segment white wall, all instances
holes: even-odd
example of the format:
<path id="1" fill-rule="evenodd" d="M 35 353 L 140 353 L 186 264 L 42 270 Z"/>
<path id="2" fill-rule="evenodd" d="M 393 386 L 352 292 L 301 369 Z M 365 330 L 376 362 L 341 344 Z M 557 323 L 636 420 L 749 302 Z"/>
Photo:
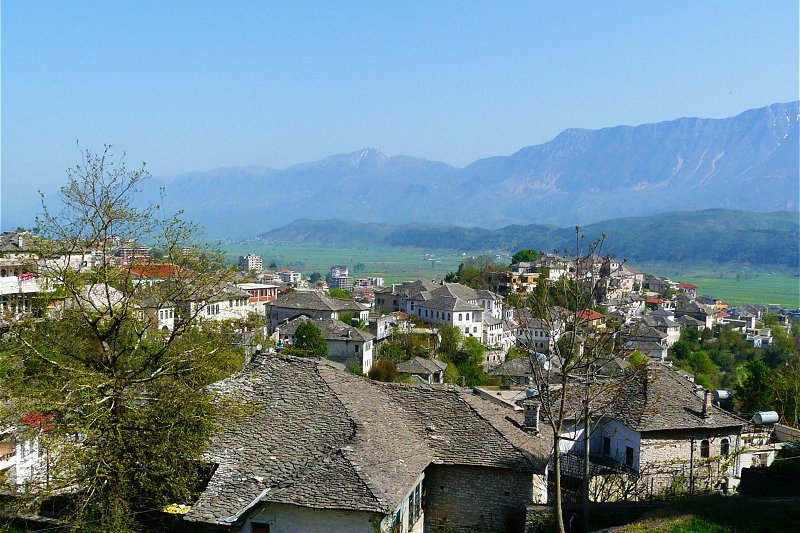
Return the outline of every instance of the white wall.
<path id="1" fill-rule="evenodd" d="M 287 504 L 268 503 L 248 519 L 240 531 L 246 533 L 252 533 L 252 523 L 270 524 L 270 533 L 375 533 L 375 521 L 380 517 L 376 514 L 365 512 L 330 510 L 306 508 Z"/>

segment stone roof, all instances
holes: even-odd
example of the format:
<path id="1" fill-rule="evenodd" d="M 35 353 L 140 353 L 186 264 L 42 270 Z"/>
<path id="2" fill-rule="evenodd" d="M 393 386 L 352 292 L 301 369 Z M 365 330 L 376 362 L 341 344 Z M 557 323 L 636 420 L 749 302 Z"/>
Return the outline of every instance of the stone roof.
<path id="1" fill-rule="evenodd" d="M 294 291 L 278 296 L 274 301 L 270 302 L 271 306 L 280 308 L 289 309 L 327 311 L 352 311 L 356 312 L 368 309 L 369 306 L 351 300 L 335 298 L 320 294 L 315 291 Z"/>
<path id="2" fill-rule="evenodd" d="M 695 318 L 689 315 L 684 315 L 677 318 L 676 321 L 680 324 L 686 326 L 692 327 L 705 326 L 705 322 Z"/>
<path id="3" fill-rule="evenodd" d="M 499 376 L 522 377 L 530 376 L 533 372 L 532 363 L 528 357 L 518 357 L 506 361 L 487 372 L 491 375 Z M 547 355 L 536 353 L 535 355 L 539 361 L 543 362 L 547 360 Z"/>
<path id="4" fill-rule="evenodd" d="M 398 363 L 397 368 L 398 372 L 409 374 L 432 374 L 446 370 L 447 363 L 437 359 L 428 359 L 417 356 L 409 360 Z"/>
<path id="5" fill-rule="evenodd" d="M 659 314 L 653 314 L 649 315 L 646 315 L 641 318 L 641 322 L 649 326 L 654 328 L 663 327 L 679 327 L 679 324 L 674 321 L 666 316 Z"/>
<path id="6" fill-rule="evenodd" d="M 432 463 L 482 466 L 535 472 L 535 465 L 465 400 L 464 395 L 456 390 L 374 382 L 337 369 L 324 360 L 277 355 L 256 358 L 240 373 L 213 386 L 218 392 L 245 406 L 247 414 L 240 422 L 223 422 L 223 430 L 213 438 L 205 459 L 217 465 L 211 480 L 185 519 L 221 525 L 237 523 L 262 502 L 282 502 L 305 507 L 386 513 L 394 511 L 420 474 Z"/>
<path id="7" fill-rule="evenodd" d="M 482 314 L 483 322 L 483 323 L 488 326 L 496 325 L 500 324 L 504 321 L 503 320 L 499 318 L 497 318 L 487 313 Z"/>
<path id="8" fill-rule="evenodd" d="M 408 300 L 414 301 L 427 308 L 449 311 L 481 311 L 482 308 L 470 302 L 479 298 L 477 291 L 461 284 L 457 283 L 444 283 L 433 288 L 421 290 L 408 296 Z"/>
<path id="9" fill-rule="evenodd" d="M 612 417 L 632 429 L 639 432 L 731 427 L 741 427 L 746 423 L 737 417 L 715 406 L 711 407 L 711 416 L 704 418 L 702 414 L 703 398 L 695 393 L 693 384 L 664 365 L 650 363 L 645 372 L 637 373 L 637 379 L 627 381 L 623 384 L 624 389 L 615 404 Z"/>
<path id="10" fill-rule="evenodd" d="M 321 330 L 323 338 L 327 341 L 346 341 L 350 340 L 367 341 L 372 340 L 376 337 L 371 333 L 360 330 L 339 320 L 327 319 L 312 319 L 305 315 L 301 315 L 291 320 L 282 323 L 276 327 L 282 335 L 294 336 L 297 327 L 304 322 L 310 321 Z"/>

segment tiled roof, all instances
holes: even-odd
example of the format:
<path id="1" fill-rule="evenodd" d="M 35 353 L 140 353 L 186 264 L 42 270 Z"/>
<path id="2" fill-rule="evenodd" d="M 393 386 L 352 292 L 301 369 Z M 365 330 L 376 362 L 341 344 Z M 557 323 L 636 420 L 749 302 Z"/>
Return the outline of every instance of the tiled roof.
<path id="1" fill-rule="evenodd" d="M 380 383 L 351 375 L 321 360 L 277 355 L 254 359 L 243 372 L 214 386 L 218 391 L 247 406 L 247 419 L 223 424 L 223 430 L 214 437 L 206 459 L 218 465 L 207 487 L 185 518 L 192 521 L 220 524 L 234 523 L 260 502 L 282 502 L 306 507 L 387 513 L 395 509 L 419 475 L 430 463 L 484 466 L 534 471 L 534 464 L 473 409 L 460 391 Z"/>
<path id="2" fill-rule="evenodd" d="M 645 371 L 638 374 L 638 379 L 626 381 L 624 389 L 615 404 L 613 417 L 633 430 L 641 432 L 669 430 L 732 427 L 743 426 L 746 422 L 715 406 L 711 406 L 711 416 L 704 418 L 702 414 L 703 398 L 696 394 L 692 384 L 672 370 L 660 364 L 650 363 Z"/>
<path id="3" fill-rule="evenodd" d="M 333 311 L 359 311 L 368 309 L 367 305 L 350 300 L 334 298 L 312 291 L 294 291 L 280 296 L 269 305 L 280 308 L 304 310 Z"/>
<path id="4" fill-rule="evenodd" d="M 368 332 L 362 331 L 339 320 L 327 319 L 320 319 L 314 320 L 304 315 L 302 315 L 279 325 L 277 327 L 281 335 L 293 336 L 298 326 L 304 322 L 310 321 L 321 330 L 322 335 L 325 340 L 336 341 L 354 340 L 365 341 L 373 340 L 375 336 Z"/>
<path id="5" fill-rule="evenodd" d="M 417 356 L 409 360 L 401 362 L 397 366 L 397 370 L 402 373 L 411 374 L 431 374 L 445 370 L 448 365 L 439 359 L 428 359 Z"/>

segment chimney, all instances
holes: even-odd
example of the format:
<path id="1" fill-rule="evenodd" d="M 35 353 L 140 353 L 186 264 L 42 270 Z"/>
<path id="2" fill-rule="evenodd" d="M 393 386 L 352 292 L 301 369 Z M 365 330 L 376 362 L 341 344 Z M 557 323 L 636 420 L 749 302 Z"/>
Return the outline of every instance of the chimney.
<path id="1" fill-rule="evenodd" d="M 704 390 L 704 401 L 702 410 L 702 414 L 703 418 L 707 418 L 711 416 L 711 412 L 712 402 L 713 396 L 710 390 Z"/>
<path id="2" fill-rule="evenodd" d="M 527 399 L 523 401 L 524 413 L 524 423 L 523 428 L 527 431 L 536 434 L 539 432 L 539 424 L 540 402 L 537 400 Z"/>

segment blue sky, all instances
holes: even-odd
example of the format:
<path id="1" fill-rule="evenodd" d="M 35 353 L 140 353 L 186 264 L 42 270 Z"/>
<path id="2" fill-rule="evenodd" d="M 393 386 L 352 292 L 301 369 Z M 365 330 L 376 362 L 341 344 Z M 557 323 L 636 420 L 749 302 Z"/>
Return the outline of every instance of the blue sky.
<path id="1" fill-rule="evenodd" d="M 512 153 L 521 147 L 545 142 L 567 127 L 589 128 L 660 121 L 684 116 L 723 117 L 772 103 L 798 99 L 798 1 L 777 0 L 769 3 L 724 1 L 536 2 L 38 2 L 2 0 L 2 204 L 6 211 L 41 190 L 50 191 L 65 181 L 65 169 L 79 161 L 76 140 L 85 148 L 100 149 L 105 142 L 127 152 L 129 162 L 146 161 L 152 174 L 163 175 L 228 166 L 261 165 L 282 167 L 372 145 L 390 154 L 410 154 L 461 166 L 484 156 Z"/>

